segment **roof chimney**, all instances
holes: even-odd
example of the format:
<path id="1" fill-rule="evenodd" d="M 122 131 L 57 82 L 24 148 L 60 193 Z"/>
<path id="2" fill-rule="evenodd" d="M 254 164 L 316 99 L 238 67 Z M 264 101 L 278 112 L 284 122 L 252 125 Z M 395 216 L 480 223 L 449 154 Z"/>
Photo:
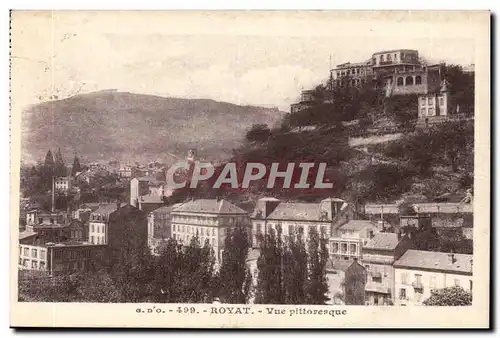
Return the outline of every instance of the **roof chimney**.
<path id="1" fill-rule="evenodd" d="M 454 264 L 456 262 L 456 258 L 454 253 L 452 253 L 447 256 L 449 257 L 452 264 Z"/>

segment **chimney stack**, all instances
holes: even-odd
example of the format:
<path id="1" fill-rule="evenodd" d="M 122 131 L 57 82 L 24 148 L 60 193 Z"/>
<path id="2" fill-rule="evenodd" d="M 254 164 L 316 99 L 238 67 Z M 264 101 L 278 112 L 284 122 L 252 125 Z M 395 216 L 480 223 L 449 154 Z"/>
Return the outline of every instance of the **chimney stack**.
<path id="1" fill-rule="evenodd" d="M 456 261 L 455 255 L 456 254 L 452 253 L 448 255 L 450 259 L 452 264 L 454 264 Z"/>
<path id="2" fill-rule="evenodd" d="M 56 177 L 52 176 L 52 194 L 51 207 L 51 211 L 54 212 L 55 212 L 55 178 Z"/>

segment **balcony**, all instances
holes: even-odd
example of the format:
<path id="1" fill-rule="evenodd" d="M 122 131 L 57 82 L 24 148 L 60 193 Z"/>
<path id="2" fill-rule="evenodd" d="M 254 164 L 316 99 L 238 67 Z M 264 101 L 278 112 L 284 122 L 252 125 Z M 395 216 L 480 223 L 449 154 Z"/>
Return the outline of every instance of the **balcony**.
<path id="1" fill-rule="evenodd" d="M 423 288 L 424 288 L 422 283 L 420 282 L 412 282 L 412 287 L 416 290 L 423 290 Z"/>

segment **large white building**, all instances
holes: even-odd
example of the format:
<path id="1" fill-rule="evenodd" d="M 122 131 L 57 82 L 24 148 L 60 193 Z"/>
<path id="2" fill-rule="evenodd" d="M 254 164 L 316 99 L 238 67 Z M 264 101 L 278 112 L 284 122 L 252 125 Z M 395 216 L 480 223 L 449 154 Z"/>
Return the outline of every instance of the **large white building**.
<path id="1" fill-rule="evenodd" d="M 431 290 L 436 289 L 440 289 L 448 287 L 459 286 L 468 291 L 472 291 L 473 285 L 472 271 L 473 263 L 473 256 L 465 254 L 457 254 L 429 251 L 409 250 L 394 263 L 395 277 L 395 285 L 396 295 L 395 304 L 404 306 L 409 305 L 421 305 L 423 301 L 431 296 Z"/>
<path id="2" fill-rule="evenodd" d="M 207 239 L 214 251 L 217 261 L 221 260 L 224 247 L 224 242 L 226 235 L 230 229 L 240 226 L 247 227 L 250 231 L 250 220 L 247 212 L 240 208 L 223 199 L 199 199 L 186 202 L 171 211 L 171 231 L 172 237 L 182 244 L 188 246 L 192 238 L 197 235 L 202 246 Z"/>
<path id="3" fill-rule="evenodd" d="M 336 198 L 327 198 L 318 203 L 282 202 L 275 198 L 263 198 L 258 200 L 254 211 L 251 217 L 252 225 L 252 246 L 255 248 L 259 247 L 264 234 L 268 233 L 272 230 L 276 231 L 280 228 L 283 239 L 292 234 L 303 234 L 305 240 L 307 240 L 311 227 L 315 229 L 327 238 L 331 236 L 332 232 L 352 218 L 352 209 L 350 205 L 343 200 Z"/>

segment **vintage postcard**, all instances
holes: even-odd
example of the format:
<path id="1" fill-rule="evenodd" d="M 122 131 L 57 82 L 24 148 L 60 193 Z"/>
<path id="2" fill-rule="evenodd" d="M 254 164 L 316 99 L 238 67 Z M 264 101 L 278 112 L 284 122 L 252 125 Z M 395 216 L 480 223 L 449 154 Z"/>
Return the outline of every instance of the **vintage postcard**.
<path id="1" fill-rule="evenodd" d="M 489 328 L 490 242 L 490 12 L 483 11 L 11 11 L 11 323 L 12 327 L 276 328 Z"/>

